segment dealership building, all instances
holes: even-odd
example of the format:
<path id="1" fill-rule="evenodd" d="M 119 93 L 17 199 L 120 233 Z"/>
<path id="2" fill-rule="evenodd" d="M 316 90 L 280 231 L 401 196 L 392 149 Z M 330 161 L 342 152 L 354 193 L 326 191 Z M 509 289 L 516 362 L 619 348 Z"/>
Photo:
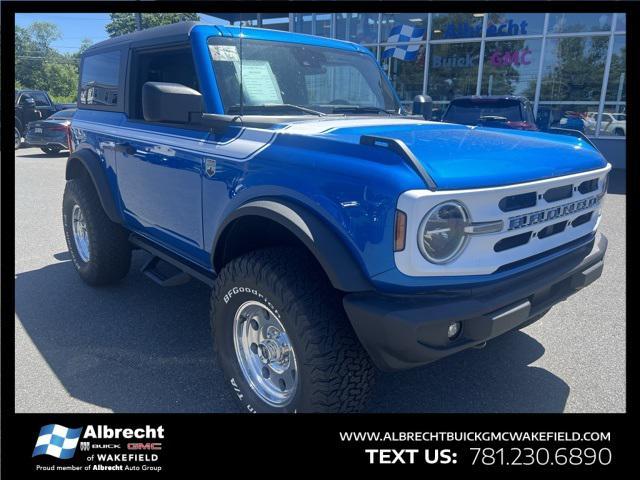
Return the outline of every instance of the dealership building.
<path id="1" fill-rule="evenodd" d="M 370 49 L 387 73 L 403 103 L 409 107 L 417 94 L 430 95 L 434 102 L 434 114 L 437 119 L 452 99 L 467 95 L 520 95 L 531 99 L 536 116 L 549 115 L 552 125 L 563 127 L 569 118 L 574 127 L 578 118 L 584 133 L 591 138 L 615 167 L 624 167 L 626 127 L 626 15 L 618 13 L 422 13 L 274 13 L 210 14 L 232 24 L 281 30 L 329 37 L 358 43 Z"/>

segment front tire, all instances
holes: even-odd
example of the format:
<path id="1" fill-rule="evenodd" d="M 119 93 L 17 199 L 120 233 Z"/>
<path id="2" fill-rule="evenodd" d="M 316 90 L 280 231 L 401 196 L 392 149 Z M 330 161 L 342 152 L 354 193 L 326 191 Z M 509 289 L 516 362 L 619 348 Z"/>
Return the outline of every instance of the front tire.
<path id="1" fill-rule="evenodd" d="M 93 186 L 87 178 L 76 178 L 67 182 L 63 198 L 63 223 L 67 245 L 74 265 L 82 280 L 91 285 L 104 285 L 117 282 L 127 274 L 131 264 L 131 248 L 126 230 L 110 220 L 104 211 Z"/>
<path id="2" fill-rule="evenodd" d="M 361 410 L 366 404 L 374 379 L 374 368 L 355 335 L 343 309 L 339 293 L 333 289 L 313 258 L 299 248 L 279 247 L 255 251 L 230 261 L 218 275 L 211 298 L 211 319 L 215 350 L 220 364 L 243 411 L 254 412 L 353 412 Z"/>

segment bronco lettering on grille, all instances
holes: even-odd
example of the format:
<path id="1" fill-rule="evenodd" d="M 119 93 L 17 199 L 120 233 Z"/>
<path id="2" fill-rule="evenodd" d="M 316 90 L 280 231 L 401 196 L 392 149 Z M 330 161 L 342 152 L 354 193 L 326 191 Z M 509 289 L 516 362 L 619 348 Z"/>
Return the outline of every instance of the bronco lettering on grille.
<path id="1" fill-rule="evenodd" d="M 595 196 L 570 203 L 555 207 L 509 218 L 508 227 L 508 231 L 546 222 L 551 220 L 569 215 L 584 210 L 594 207 L 598 204 L 600 197 Z"/>

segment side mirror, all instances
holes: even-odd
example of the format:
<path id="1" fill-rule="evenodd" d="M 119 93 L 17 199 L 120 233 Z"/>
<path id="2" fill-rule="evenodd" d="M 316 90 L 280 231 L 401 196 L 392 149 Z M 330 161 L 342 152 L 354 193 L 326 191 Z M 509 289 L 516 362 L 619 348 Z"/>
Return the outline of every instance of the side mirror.
<path id="1" fill-rule="evenodd" d="M 152 82 L 145 82 L 142 88 L 142 104 L 143 116 L 146 121 L 176 123 L 188 123 L 194 121 L 198 121 L 202 115 L 202 97 L 201 93 L 197 91 L 178 83 Z"/>
<path id="2" fill-rule="evenodd" d="M 425 120 L 431 120 L 432 116 L 433 103 L 431 96 L 418 95 L 414 97 L 413 103 L 412 110 L 413 115 L 422 115 Z"/>
<path id="3" fill-rule="evenodd" d="M 547 109 L 539 109 L 538 114 L 536 118 L 536 124 L 541 131 L 547 131 L 550 127 L 552 119 L 551 116 L 551 111 Z"/>
<path id="4" fill-rule="evenodd" d="M 20 100 L 20 104 L 25 106 L 34 107 L 35 107 L 35 101 L 32 97 L 26 96 L 25 96 Z"/>

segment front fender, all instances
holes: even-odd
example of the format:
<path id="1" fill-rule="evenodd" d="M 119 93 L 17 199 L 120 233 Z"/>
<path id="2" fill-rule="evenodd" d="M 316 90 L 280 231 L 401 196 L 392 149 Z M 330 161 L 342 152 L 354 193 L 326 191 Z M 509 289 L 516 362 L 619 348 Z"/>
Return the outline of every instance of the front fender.
<path id="1" fill-rule="evenodd" d="M 372 287 L 360 264 L 335 232 L 314 213 L 305 207 L 285 200 L 277 199 L 261 199 L 248 202 L 234 210 L 222 223 L 214 240 L 212 251 L 212 263 L 215 269 L 219 270 L 221 253 L 220 242 L 228 226 L 237 219 L 247 216 L 259 216 L 276 222 L 285 228 L 299 239 L 314 256 L 324 270 L 333 286 L 339 290 L 351 292 L 372 290 Z"/>
<path id="2" fill-rule="evenodd" d="M 99 158 L 93 151 L 82 149 L 74 152 L 70 155 L 67 161 L 65 175 L 66 180 L 80 177 L 84 171 L 90 179 L 94 187 L 103 208 L 108 217 L 114 222 L 119 223 L 123 222 L 121 215 L 117 207 L 111 190 L 109 186 L 107 176 Z"/>

